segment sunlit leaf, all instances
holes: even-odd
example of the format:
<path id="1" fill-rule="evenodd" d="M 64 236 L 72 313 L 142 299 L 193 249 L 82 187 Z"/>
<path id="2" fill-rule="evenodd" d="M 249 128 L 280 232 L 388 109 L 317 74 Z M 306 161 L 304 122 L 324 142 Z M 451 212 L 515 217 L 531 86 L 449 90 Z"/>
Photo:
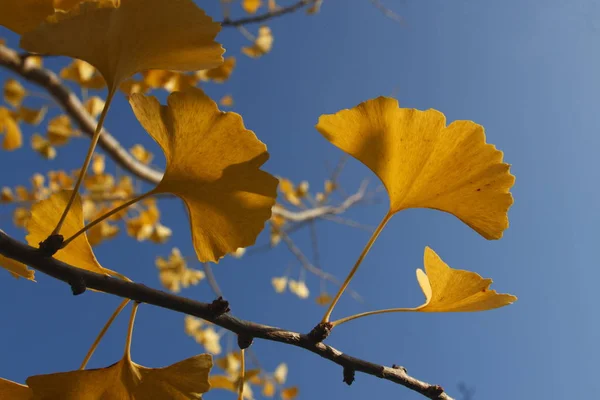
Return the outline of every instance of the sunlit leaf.
<path id="1" fill-rule="evenodd" d="M 81 3 L 66 13 L 56 13 L 51 20 L 22 36 L 21 47 L 29 51 L 44 54 L 64 55 L 86 61 L 98 69 L 107 82 L 110 88 L 116 88 L 122 81 L 136 73 L 151 69 L 165 69 L 193 71 L 215 67 L 223 62 L 222 55 L 224 49 L 214 40 L 221 27 L 216 23 L 190 0 L 129 0 L 120 2 L 120 6 L 115 8 L 106 3 Z"/>
<path id="2" fill-rule="evenodd" d="M 286 363 L 280 363 L 276 368 L 273 374 L 273 377 L 275 380 L 279 385 L 283 385 L 286 381 L 288 372 L 288 368 Z"/>
<path id="3" fill-rule="evenodd" d="M 35 109 L 27 107 L 20 106 L 16 114 L 18 119 L 23 121 L 31 125 L 37 125 L 41 123 L 45 116 L 47 111 L 47 107 L 42 107 L 39 109 Z"/>
<path id="4" fill-rule="evenodd" d="M 34 276 L 34 271 L 26 267 L 26 265 L 2 255 L 0 255 L 0 267 L 1 267 L 7 270 L 16 278 L 22 277 L 31 281 L 35 281 Z M 2 394 L 1 388 L 0 390 L 0 394 Z M 0 398 L 6 398 L 1 396 L 0 396 Z"/>
<path id="5" fill-rule="evenodd" d="M 272 285 L 277 293 L 281 293 L 285 291 L 287 287 L 288 279 L 287 277 L 273 277 L 271 280 Z"/>
<path id="6" fill-rule="evenodd" d="M 171 399 L 186 400 L 197 400 L 202 398 L 201 394 L 207 392 L 210 388 L 208 378 L 212 363 L 212 357 L 208 354 L 201 354 L 162 368 L 148 368 L 135 363 L 127 357 L 108 367 L 96 369 L 82 370 L 34 376 L 29 377 L 26 382 L 33 393 L 35 399 L 88 400 L 120 399 L 139 400 Z"/>
<path id="7" fill-rule="evenodd" d="M 31 217 L 26 224 L 27 235 L 26 240 L 30 246 L 36 247 L 52 233 L 71 195 L 72 190 L 64 190 L 53 194 L 48 198 L 33 205 L 31 211 Z M 53 257 L 75 267 L 101 274 L 119 276 L 115 272 L 102 267 L 97 261 L 85 234 L 76 237 L 67 247 L 59 250 Z M 65 220 L 61 234 L 68 238 L 80 230 L 84 225 L 81 197 L 76 195 L 75 200 Z"/>
<path id="8" fill-rule="evenodd" d="M 310 293 L 309 290 L 304 281 L 301 281 L 289 280 L 288 285 L 290 292 L 296 294 L 299 298 L 304 299 L 308 298 Z"/>
<path id="9" fill-rule="evenodd" d="M 426 298 L 426 302 L 414 311 L 429 312 L 457 312 L 490 310 L 511 304 L 517 300 L 515 296 L 507 294 L 499 294 L 494 290 L 489 290 L 492 280 L 483 278 L 478 274 L 474 272 L 450 268 L 431 248 L 426 247 L 424 258 L 425 273 L 422 269 L 417 269 L 417 278 Z"/>
<path id="10" fill-rule="evenodd" d="M 383 181 L 390 198 L 390 211 L 394 213 L 409 208 L 432 208 L 453 214 L 487 239 L 499 239 L 508 225 L 507 211 L 514 201 L 509 191 L 514 182 L 514 176 L 509 173 L 509 165 L 502 162 L 503 154 L 492 145 L 486 144 L 483 127 L 471 121 L 456 121 L 447 126 L 444 115 L 436 110 L 423 111 L 399 108 L 396 99 L 380 97 L 362 103 L 353 109 L 343 110 L 333 115 L 322 115 L 316 127 L 322 135 L 336 146 L 364 163 Z"/>
<path id="11" fill-rule="evenodd" d="M 79 132 L 75 130 L 72 126 L 70 118 L 66 115 L 60 115 L 55 117 L 48 122 L 47 137 L 51 145 L 56 146 L 60 146 L 64 145 L 68 143 L 71 137 L 79 136 Z"/>
<path id="12" fill-rule="evenodd" d="M 240 247 L 247 247 L 253 244 L 271 214 L 271 208 L 275 202 L 277 180 L 259 168 L 269 158 L 265 145 L 257 139 L 253 132 L 245 129 L 241 117 L 237 114 L 220 112 L 214 102 L 199 89 L 193 87 L 187 91 L 172 93 L 168 98 L 168 106 L 161 106 L 156 98 L 137 94 L 131 95 L 130 102 L 139 121 L 165 152 L 167 167 L 163 178 L 153 193 L 173 193 L 184 200 L 189 214 L 194 247 L 200 262 L 215 261 Z"/>
<path id="13" fill-rule="evenodd" d="M 205 276 L 204 272 L 196 269 L 188 268 L 187 263 L 185 259 L 178 248 L 173 248 L 167 260 L 160 256 L 156 258 L 155 264 L 159 271 L 159 277 L 162 285 L 169 290 L 176 293 L 180 292 L 181 288 L 186 288 L 192 285 L 197 285 Z"/>
<path id="14" fill-rule="evenodd" d="M 242 6 L 245 11 L 250 14 L 255 14 L 262 4 L 262 0 L 242 0 Z"/>
<path id="15" fill-rule="evenodd" d="M 97 118 L 100 114 L 105 105 L 105 104 L 104 100 L 97 96 L 93 96 L 89 98 L 85 102 L 84 106 L 85 108 L 92 117 Z"/>
<path id="16" fill-rule="evenodd" d="M 199 71 L 196 74 L 200 80 L 210 80 L 217 83 L 222 83 L 229 79 L 235 67 L 236 63 L 236 57 L 227 57 L 221 65 L 215 68 Z"/>
<path id="17" fill-rule="evenodd" d="M 10 151 L 20 148 L 22 145 L 22 134 L 18 124 L 13 117 L 9 111 L 5 107 L 0 107 L 0 134 L 4 134 L 4 138 L 2 144 L 2 149 Z"/>
<path id="18" fill-rule="evenodd" d="M 56 150 L 47 139 L 38 134 L 33 134 L 31 138 L 31 145 L 33 149 L 45 158 L 50 160 L 56 158 Z"/>
<path id="19" fill-rule="evenodd" d="M 281 390 L 281 399 L 284 400 L 291 400 L 295 399 L 298 395 L 299 391 L 298 387 L 293 386 L 295 387 L 291 387 L 287 388 Z"/>
<path id="20" fill-rule="evenodd" d="M 33 400 L 33 395 L 30 389 L 26 386 L 15 382 L 0 378 L 0 398 L 4 399 L 17 400 Z"/>
<path id="21" fill-rule="evenodd" d="M 226 95 L 222 97 L 219 102 L 220 105 L 226 107 L 232 107 L 234 103 L 233 97 L 230 95 Z"/>
<path id="22" fill-rule="evenodd" d="M 244 47 L 241 50 L 244 54 L 250 57 L 255 58 L 261 57 L 271 51 L 274 39 L 271 32 L 270 28 L 267 26 L 261 26 L 259 29 L 258 35 L 253 45 L 252 46 Z"/>
<path id="23" fill-rule="evenodd" d="M 319 305 L 323 306 L 328 305 L 332 302 L 333 298 L 332 296 L 327 293 L 324 292 L 315 298 L 315 302 Z"/>
<path id="24" fill-rule="evenodd" d="M 22 101 L 27 94 L 27 92 L 18 80 L 12 79 L 8 79 L 5 81 L 3 93 L 4 97 L 4 101 L 9 104 L 16 108 L 20 106 Z"/>
<path id="25" fill-rule="evenodd" d="M 53 0 L 2 0 L 0 3 L 0 24 L 17 33 L 22 34 L 34 28 L 45 20 L 45 18 L 54 12 Z"/>
<path id="26" fill-rule="evenodd" d="M 142 146 L 141 144 L 136 144 L 129 150 L 133 157 L 144 164 L 149 165 L 153 158 L 153 154 Z"/>

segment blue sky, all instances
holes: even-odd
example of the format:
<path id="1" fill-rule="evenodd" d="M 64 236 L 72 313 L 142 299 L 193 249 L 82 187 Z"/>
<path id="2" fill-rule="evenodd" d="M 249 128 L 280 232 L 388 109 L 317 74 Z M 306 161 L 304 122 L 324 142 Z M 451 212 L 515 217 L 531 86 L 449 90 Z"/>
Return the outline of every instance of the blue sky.
<path id="1" fill-rule="evenodd" d="M 459 399 L 456 387 L 461 380 L 476 388 L 475 400 L 588 398 L 600 388 L 596 378 L 599 328 L 594 291 L 598 277 L 596 246 L 600 222 L 597 153 L 600 144 L 598 103 L 600 60 L 597 52 L 600 6 L 591 0 L 561 1 L 514 0 L 479 2 L 463 0 L 387 1 L 405 20 L 403 27 L 384 17 L 368 0 L 326 0 L 320 14 L 310 17 L 301 12 L 269 22 L 275 37 L 273 52 L 259 60 L 249 59 L 238 52 L 245 40 L 237 30 L 225 29 L 219 37 L 229 53 L 238 57 L 238 66 L 229 83 L 205 87 L 216 100 L 228 92 L 235 97 L 234 109 L 267 145 L 271 156 L 266 168 L 269 172 L 320 187 L 342 154 L 313 128 L 320 114 L 331 113 L 377 96 L 395 94 L 402 106 L 443 111 L 449 120 L 470 119 L 485 126 L 488 141 L 502 150 L 517 179 L 513 191 L 515 202 L 509 213 L 511 226 L 500 241 L 487 241 L 454 217 L 432 210 L 408 210 L 394 217 L 366 259 L 352 286 L 367 299 L 362 305 L 345 295 L 333 315 L 339 317 L 376 307 L 417 306 L 423 301 L 413 271 L 421 266 L 425 246 L 431 246 L 451 267 L 472 270 L 494 279 L 493 289 L 520 297 L 514 305 L 490 312 L 443 314 L 393 314 L 354 321 L 335 330 L 328 343 L 352 355 L 383 364 L 403 364 L 413 376 L 442 386 Z M 38 274 L 38 284 L 1 278 L 0 376 L 22 382 L 29 375 L 76 369 L 95 336 L 119 300 L 96 292 L 73 298 L 68 287 Z M 236 316 L 308 332 L 325 310 L 311 301 L 274 293 L 269 280 L 293 265 L 292 276 L 298 276 L 298 263 L 282 245 L 270 251 L 238 260 L 225 260 L 213 268 Z M 407 389 L 361 374 L 350 388 L 343 384 L 340 367 L 299 349 L 259 341 L 253 346 L 263 366 L 270 371 L 282 360 L 290 366 L 289 383 L 301 387 L 300 399 L 423 398 Z M 98 247 L 95 252 L 103 265 L 158 288 L 154 256 L 167 254 L 173 244 L 193 255 L 186 217 L 179 203 L 161 203 L 165 223 L 176 231 L 169 244 L 159 247 L 127 238 Z M 203 351 L 183 330 L 183 316 L 142 305 L 134 334 L 133 357 L 138 363 L 156 368 Z M 48 163 L 28 149 L 0 153 L 1 186 L 13 186 L 27 180 L 35 172 L 50 169 L 75 169 L 82 162 L 87 140 L 59 150 L 59 158 Z M 370 233 L 324 221 L 317 223 L 322 267 L 344 278 Z M 139 143 L 154 145 L 136 121 L 122 94 L 118 96 L 105 125 L 127 146 Z M 94 367 L 112 364 L 121 354 L 127 319 L 120 317 L 89 364 Z M 341 177 L 342 186 L 351 193 L 367 177 L 375 189 L 377 178 L 357 161 L 351 159 Z M 387 210 L 387 199 L 381 194 L 381 203 L 352 209 L 347 217 L 375 226 Z M 25 235 L 10 225 L 10 207 L 0 209 L 0 227 L 20 239 Z M 213 299 L 206 282 L 181 294 L 205 301 Z M 310 254 L 309 232 L 301 231 L 293 239 Z M 306 278 L 313 298 L 318 292 L 319 282 L 311 275 Z M 214 391 L 206 399 L 234 399 L 234 394 Z M 14 46 L 18 39 L 4 29 L 0 33 Z M 206 10 L 218 17 L 218 9 L 212 1 Z M 10 75 L 0 69 L 0 81 Z M 48 65 L 65 64 L 62 59 Z"/>

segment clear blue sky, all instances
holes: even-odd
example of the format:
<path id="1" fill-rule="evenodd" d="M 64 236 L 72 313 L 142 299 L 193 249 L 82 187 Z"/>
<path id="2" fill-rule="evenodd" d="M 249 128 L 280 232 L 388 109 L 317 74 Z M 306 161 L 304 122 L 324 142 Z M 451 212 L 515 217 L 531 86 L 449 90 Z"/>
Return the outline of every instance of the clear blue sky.
<path id="1" fill-rule="evenodd" d="M 366 0 L 325 0 L 320 14 L 309 18 L 301 12 L 269 23 L 276 37 L 272 53 L 259 60 L 249 59 L 238 52 L 245 39 L 235 29 L 224 30 L 219 38 L 230 54 L 238 56 L 238 66 L 229 83 L 205 88 L 215 99 L 230 92 L 245 123 L 267 144 L 272 157 L 266 166 L 271 173 L 320 186 L 342 154 L 313 129 L 318 117 L 380 95 L 395 94 L 404 107 L 441 109 L 449 120 L 471 119 L 485 126 L 488 140 L 502 150 L 517 179 L 513 192 L 516 201 L 509 214 L 511 225 L 501 241 L 486 241 L 450 215 L 430 210 L 412 210 L 396 215 L 368 256 L 353 285 L 372 307 L 413 306 L 423 301 L 413 271 L 421 267 L 424 247 L 431 246 L 450 266 L 473 270 L 494 280 L 493 288 L 520 297 L 513 306 L 482 313 L 384 315 L 353 322 L 337 329 L 327 342 L 350 354 L 379 363 L 404 365 L 417 378 L 442 385 L 459 398 L 456 386 L 461 380 L 476 388 L 477 400 L 590 398 L 600 390 L 597 375 L 599 325 L 595 291 L 599 277 L 597 256 L 600 192 L 598 188 L 600 61 L 598 50 L 600 6 L 593 0 L 514 0 L 477 2 L 464 0 L 386 1 L 407 22 L 403 27 L 386 18 Z M 28 375 L 76 369 L 96 334 L 119 301 L 96 292 L 73 298 L 68 287 L 38 274 L 38 284 L 13 280 L 4 273 L 0 282 L 2 328 L 0 332 L 0 376 L 23 382 Z M 302 301 L 289 294 L 275 295 L 269 277 L 283 274 L 294 258 L 283 246 L 235 262 L 226 259 L 214 269 L 236 316 L 307 332 L 325 311 L 311 300 Z M 301 399 L 421 399 L 417 393 L 362 374 L 350 388 L 343 384 L 341 368 L 299 349 L 259 341 L 253 346 L 264 367 L 270 371 L 282 360 L 290 365 L 289 383 L 301 386 Z M 179 203 L 164 203 L 164 222 L 176 232 L 165 247 L 137 243 L 127 238 L 100 246 L 95 252 L 102 264 L 155 287 L 159 285 L 153 258 L 177 244 L 185 254 L 193 254 L 185 215 Z M 202 351 L 183 331 L 183 317 L 174 313 L 141 306 L 132 347 L 135 361 L 148 366 L 163 366 Z M 79 167 L 87 140 L 59 150 L 58 159 L 46 163 L 29 149 L 0 154 L 1 185 L 11 186 L 26 181 L 35 171 Z M 323 267 L 343 278 L 370 234 L 323 221 L 318 226 Z M 152 142 L 136 121 L 123 96 L 119 96 L 105 125 L 127 146 L 140 142 L 151 147 Z M 121 355 L 126 318 L 120 317 L 92 360 L 91 366 L 110 365 Z M 341 175 L 345 190 L 355 190 L 363 178 L 377 179 L 367 168 L 353 159 Z M 347 216 L 373 225 L 386 213 L 386 198 L 381 204 L 353 209 Z M 346 296 L 334 313 L 338 317 L 368 309 Z M 206 283 L 182 293 L 207 302 L 213 297 Z M 9 207 L 1 211 L 0 227 L 21 239 L 25 234 L 11 227 Z M 298 244 L 310 253 L 307 231 L 294 236 Z M 212 392 L 206 399 L 234 399 L 232 393 Z M 308 275 L 308 285 L 314 295 L 318 292 L 318 280 Z M 15 46 L 17 39 L 3 29 L 0 34 Z M 214 3 L 208 10 L 218 16 Z M 2 80 L 10 75 L 0 70 Z"/>

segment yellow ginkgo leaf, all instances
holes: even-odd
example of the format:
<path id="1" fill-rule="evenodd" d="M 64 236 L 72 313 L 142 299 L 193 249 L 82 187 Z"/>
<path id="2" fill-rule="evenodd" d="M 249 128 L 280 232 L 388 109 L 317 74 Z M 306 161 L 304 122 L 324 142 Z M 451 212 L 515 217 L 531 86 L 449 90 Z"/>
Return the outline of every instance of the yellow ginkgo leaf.
<path id="1" fill-rule="evenodd" d="M 64 55 L 83 60 L 94 66 L 102 75 L 112 90 L 116 89 L 121 82 L 136 73 L 151 69 L 165 69 L 193 71 L 215 67 L 222 63 L 223 48 L 214 40 L 221 27 L 216 23 L 190 0 L 128 0 L 119 2 L 112 7 L 106 2 L 82 2 L 66 13 L 57 13 L 47 22 L 22 36 L 20 46 L 29 51 L 44 54 Z"/>
<path id="2" fill-rule="evenodd" d="M 304 299 L 308 298 L 310 293 L 308 288 L 304 281 L 289 280 L 288 285 L 290 291 L 298 296 L 299 298 Z"/>
<path id="3" fill-rule="evenodd" d="M 0 398 L 4 399 L 19 400 L 33 400 L 33 395 L 30 389 L 26 386 L 15 382 L 0 378 Z"/>
<path id="4" fill-rule="evenodd" d="M 291 400 L 295 399 L 298 395 L 299 391 L 298 387 L 294 386 L 295 387 L 290 387 L 282 389 L 280 394 L 282 400 Z"/>
<path id="5" fill-rule="evenodd" d="M 48 121 L 47 136 L 50 143 L 55 146 L 60 146 L 64 145 L 68 143 L 71 137 L 79 136 L 79 132 L 73 129 L 70 119 L 67 115 L 60 115 Z"/>
<path id="6" fill-rule="evenodd" d="M 243 53 L 250 57 L 255 58 L 261 57 L 271 51 L 274 39 L 270 29 L 268 26 L 261 26 L 259 29 L 258 36 L 252 46 L 244 47 L 241 49 Z"/>
<path id="7" fill-rule="evenodd" d="M 53 0 L 55 9 L 60 10 L 67 11 L 75 6 L 84 0 Z"/>
<path id="8" fill-rule="evenodd" d="M 222 83 L 229 79 L 235 67 L 236 63 L 236 57 L 227 57 L 221 65 L 215 68 L 199 71 L 196 74 L 200 80 L 211 80 L 217 83 Z"/>
<path id="9" fill-rule="evenodd" d="M 276 368 L 273 374 L 273 377 L 275 380 L 279 385 L 283 385 L 286 381 L 288 372 L 288 368 L 286 363 L 280 363 Z"/>
<path id="10" fill-rule="evenodd" d="M 417 278 L 426 298 L 426 303 L 418 307 L 414 311 L 429 312 L 451 312 L 480 311 L 494 309 L 508 305 L 518 300 L 515 296 L 507 294 L 499 294 L 494 290 L 489 290 L 492 280 L 483 278 L 478 274 L 474 272 L 450 268 L 431 248 L 426 247 L 424 258 L 425 273 L 422 269 L 417 269 Z"/>
<path id="11" fill-rule="evenodd" d="M 51 15 L 54 11 L 53 0 L 2 0 L 0 3 L 0 24 L 17 33 L 22 34 L 34 28 L 44 21 L 47 16 Z"/>
<path id="12" fill-rule="evenodd" d="M 72 190 L 64 190 L 53 194 L 48 198 L 37 203 L 32 206 L 30 219 L 26 223 L 27 234 L 26 239 L 30 246 L 36 247 L 51 234 L 71 195 Z M 101 266 L 96 259 L 86 235 L 82 234 L 78 236 L 65 248 L 58 250 L 53 257 L 72 266 L 101 274 L 117 276 L 121 275 Z M 76 195 L 74 203 L 68 214 L 63 226 L 62 234 L 66 237 L 70 237 L 84 227 L 83 212 L 81 197 Z"/>
<path id="13" fill-rule="evenodd" d="M 220 112 L 216 104 L 198 88 L 191 88 L 184 92 L 174 92 L 168 98 L 168 106 L 161 106 L 156 98 L 137 94 L 131 95 L 130 102 L 136 116 L 142 125 L 163 149 L 166 157 L 166 170 L 162 180 L 152 192 L 157 193 L 173 193 L 184 200 L 189 214 L 194 247 L 200 262 L 215 261 L 240 247 L 247 247 L 253 244 L 271 214 L 271 208 L 275 203 L 277 180 L 267 173 L 259 169 L 268 158 L 266 146 L 256 138 L 253 132 L 245 129 L 242 119 L 238 114 Z"/>
<path id="14" fill-rule="evenodd" d="M 219 102 L 220 105 L 226 107 L 232 107 L 234 103 L 233 97 L 230 95 L 226 95 L 222 97 Z"/>
<path id="15" fill-rule="evenodd" d="M 153 158 L 154 157 L 152 153 L 146 149 L 140 144 L 135 144 L 129 151 L 133 157 L 144 164 L 149 165 Z"/>
<path id="16" fill-rule="evenodd" d="M 333 298 L 332 296 L 325 292 L 324 292 L 315 298 L 315 302 L 319 305 L 324 306 L 329 304 L 332 302 Z"/>
<path id="17" fill-rule="evenodd" d="M 75 58 L 72 63 L 60 71 L 61 78 L 73 81 L 83 88 L 92 89 L 100 89 L 105 88 L 106 84 L 102 76 L 97 71 L 95 67 L 84 61 Z"/>
<path id="18" fill-rule="evenodd" d="M 5 150 L 11 151 L 20 148 L 22 145 L 22 134 L 19 125 L 9 111 L 5 107 L 0 107 L 0 134 L 4 133 L 4 137 L 2 147 Z"/>
<path id="19" fill-rule="evenodd" d="M 27 92 L 20 82 L 14 79 L 6 79 L 4 86 L 4 91 L 3 93 L 5 102 L 11 105 L 16 108 L 19 107 L 23 99 L 27 94 Z"/>
<path id="20" fill-rule="evenodd" d="M 514 182 L 514 176 L 509 173 L 509 165 L 502 162 L 503 153 L 490 144 L 486 144 L 483 127 L 471 121 L 456 121 L 447 126 L 444 115 L 436 110 L 423 111 L 399 108 L 396 99 L 381 97 L 361 103 L 353 109 L 343 110 L 333 115 L 323 115 L 316 126 L 317 130 L 336 146 L 359 160 L 372 170 L 384 183 L 390 198 L 390 214 L 409 208 L 432 208 L 453 214 L 487 239 L 499 239 L 508 225 L 507 211 L 514 201 L 509 191 Z"/>
<path id="21" fill-rule="evenodd" d="M 198 400 L 202 398 L 201 394 L 207 392 L 210 388 L 208 377 L 212 364 L 212 356 L 208 354 L 201 354 L 162 368 L 148 368 L 132 362 L 129 357 L 125 357 L 118 362 L 106 368 L 73 371 L 43 375 L 30 376 L 26 381 L 35 399 L 88 400 L 119 399 L 142 400 L 168 399 L 189 400 Z"/>
<path id="22" fill-rule="evenodd" d="M 286 290 L 288 282 L 288 278 L 284 276 L 280 277 L 273 277 L 271 280 L 272 286 L 273 286 L 276 293 L 282 293 Z"/>
<path id="23" fill-rule="evenodd" d="M 242 0 L 242 6 L 245 11 L 250 14 L 255 14 L 262 4 L 262 0 Z"/>
<path id="24" fill-rule="evenodd" d="M 35 281 L 34 276 L 34 270 L 28 269 L 26 265 L 21 263 L 17 261 L 6 257 L 0 254 L 0 267 L 1 267 L 7 270 L 16 278 L 22 277 L 31 281 Z M 3 394 L 0 389 L 0 395 Z M 1 396 L 0 398 L 6 398 Z"/>
<path id="25" fill-rule="evenodd" d="M 105 105 L 105 104 L 104 100 L 97 96 L 93 96 L 89 98 L 88 99 L 84 105 L 85 108 L 92 117 L 97 118 L 100 114 Z"/>
<path id="26" fill-rule="evenodd" d="M 273 381 L 268 379 L 264 381 L 262 391 L 262 395 L 265 397 L 271 398 L 275 395 L 276 387 Z"/>
<path id="27" fill-rule="evenodd" d="M 47 139 L 38 134 L 33 134 L 31 138 L 31 145 L 33 149 L 45 158 L 50 160 L 56 158 L 56 150 Z"/>
<path id="28" fill-rule="evenodd" d="M 16 114 L 18 119 L 23 121 L 31 125 L 37 125 L 43 120 L 45 116 L 47 111 L 47 107 L 42 107 L 39 109 L 35 109 L 27 107 L 20 106 Z"/>

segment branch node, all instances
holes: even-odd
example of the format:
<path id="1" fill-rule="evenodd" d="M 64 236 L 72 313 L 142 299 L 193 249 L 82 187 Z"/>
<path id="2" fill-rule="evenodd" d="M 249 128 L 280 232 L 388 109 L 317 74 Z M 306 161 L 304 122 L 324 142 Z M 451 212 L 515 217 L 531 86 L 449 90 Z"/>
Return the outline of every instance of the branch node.
<path id="1" fill-rule="evenodd" d="M 251 336 L 242 334 L 238 334 L 237 336 L 237 340 L 239 348 L 243 350 L 246 349 L 251 346 L 252 343 L 254 338 Z"/>
<path id="2" fill-rule="evenodd" d="M 226 313 L 230 312 L 229 302 L 225 300 L 224 300 L 222 296 L 220 296 L 209 305 L 209 312 L 216 318 Z"/>
<path id="3" fill-rule="evenodd" d="M 87 289 L 85 281 L 83 277 L 81 276 L 76 276 L 71 280 L 69 282 L 73 295 L 76 296 L 83 294 L 86 290 Z"/>
<path id="4" fill-rule="evenodd" d="M 405 373 L 407 373 L 407 369 L 405 367 L 397 365 L 398 364 L 392 364 L 392 367 L 390 368 L 400 370 Z"/>
<path id="5" fill-rule="evenodd" d="M 439 385 L 431 385 L 425 390 L 425 394 L 428 396 L 441 396 L 444 392 L 444 388 Z"/>
<path id="6" fill-rule="evenodd" d="M 51 235 L 43 241 L 39 243 L 39 250 L 44 256 L 51 257 L 59 250 L 61 249 L 64 241 L 64 237 L 58 233 Z"/>
<path id="7" fill-rule="evenodd" d="M 321 322 L 310 331 L 307 335 L 310 340 L 316 343 L 323 342 L 330 334 L 333 328 L 333 324 L 329 322 Z"/>
<path id="8" fill-rule="evenodd" d="M 349 367 L 345 366 L 343 370 L 343 382 L 347 384 L 349 387 L 355 380 L 355 372 L 356 372 L 354 368 Z"/>

